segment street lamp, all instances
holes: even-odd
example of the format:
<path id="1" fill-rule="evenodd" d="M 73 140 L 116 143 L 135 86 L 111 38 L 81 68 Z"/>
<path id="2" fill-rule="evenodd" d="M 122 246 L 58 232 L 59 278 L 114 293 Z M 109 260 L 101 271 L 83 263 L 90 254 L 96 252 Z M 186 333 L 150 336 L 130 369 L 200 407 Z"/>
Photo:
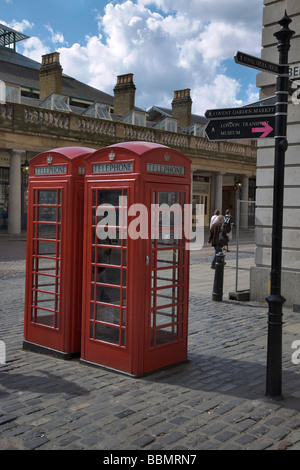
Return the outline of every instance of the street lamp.
<path id="1" fill-rule="evenodd" d="M 24 174 L 28 174 L 29 170 L 29 163 L 27 157 L 26 158 L 25 162 L 21 165 L 21 169 Z"/>

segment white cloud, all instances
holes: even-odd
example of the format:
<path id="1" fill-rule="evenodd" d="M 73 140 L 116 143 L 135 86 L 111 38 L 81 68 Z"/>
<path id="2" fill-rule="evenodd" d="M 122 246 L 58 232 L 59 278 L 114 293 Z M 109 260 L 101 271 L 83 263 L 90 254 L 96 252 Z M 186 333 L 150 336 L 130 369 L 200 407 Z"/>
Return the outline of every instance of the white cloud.
<path id="1" fill-rule="evenodd" d="M 41 62 L 41 56 L 43 55 L 51 52 L 48 47 L 45 46 L 39 38 L 35 37 L 30 37 L 30 38 L 24 41 L 23 44 L 23 54 L 38 62 Z"/>
<path id="2" fill-rule="evenodd" d="M 244 50 L 252 52 L 255 49 L 254 44 L 259 44 L 261 35 L 260 32 L 254 32 L 250 35 L 247 29 L 243 28 L 243 24 L 237 23 L 234 29 L 231 24 L 221 21 L 216 21 L 206 26 L 203 32 L 199 36 L 200 41 L 199 48 L 204 60 L 216 59 L 219 61 L 225 60 L 233 57 L 236 50 L 241 49 L 240 45 Z"/>
<path id="3" fill-rule="evenodd" d="M 240 90 L 240 84 L 236 80 L 220 74 L 213 79 L 211 83 L 200 85 L 193 90 L 193 104 L 198 109 L 200 113 L 204 114 L 207 109 L 210 109 L 222 107 L 238 107 L 244 103 L 236 97 Z"/>
<path id="4" fill-rule="evenodd" d="M 54 32 L 54 31 L 50 25 L 48 23 L 45 27 L 51 34 L 51 39 L 54 44 L 59 43 L 57 44 L 62 44 L 66 43 L 66 42 L 62 33 L 58 32 Z"/>
<path id="5" fill-rule="evenodd" d="M 29 22 L 29 21 L 25 19 L 21 21 L 13 20 L 9 23 L 3 20 L 0 20 L 0 23 L 4 24 L 4 25 L 16 30 L 17 31 L 21 33 L 24 33 L 26 30 L 31 29 L 34 27 L 34 24 Z"/>
<path id="6" fill-rule="evenodd" d="M 246 91 L 247 97 L 247 102 L 252 103 L 253 103 L 259 100 L 259 91 L 254 84 L 249 84 Z"/>
<path id="7" fill-rule="evenodd" d="M 94 18 L 98 23 L 98 34 L 87 36 L 84 43 L 66 44 L 62 33 L 54 33 L 52 27 L 47 27 L 53 41 L 59 51 L 64 72 L 74 77 L 106 92 L 112 94 L 118 74 L 133 73 L 136 86 L 136 105 L 146 109 L 154 105 L 162 105 L 170 107 L 174 90 L 190 88 L 192 96 L 194 113 L 205 113 L 205 106 L 212 107 L 213 102 L 216 107 L 241 105 L 241 101 L 238 97 L 242 87 L 237 80 L 229 77 L 229 71 L 224 68 L 223 61 L 234 57 L 236 50 L 243 50 L 251 54 L 260 54 L 262 0 L 252 0 L 189 0 L 188 5 L 186 0 L 122 0 L 107 2 L 103 16 Z M 41 52 L 47 49 L 38 38 L 31 38 L 31 42 L 26 42 L 26 53 L 40 61 Z M 255 95 L 255 89 L 249 89 L 243 93 L 250 98 Z"/>

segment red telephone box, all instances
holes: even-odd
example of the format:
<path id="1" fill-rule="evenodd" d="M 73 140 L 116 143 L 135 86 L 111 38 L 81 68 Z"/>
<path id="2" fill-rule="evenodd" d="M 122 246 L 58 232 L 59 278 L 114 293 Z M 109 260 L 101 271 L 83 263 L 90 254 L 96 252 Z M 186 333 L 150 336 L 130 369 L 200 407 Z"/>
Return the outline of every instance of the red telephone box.
<path id="1" fill-rule="evenodd" d="M 84 195 L 85 157 L 95 150 L 79 147 L 68 147 L 46 151 L 30 159 L 30 169 L 28 189 L 27 257 L 26 262 L 25 312 L 23 349 L 52 354 L 66 359 L 80 354 L 81 332 L 81 303 L 83 223 Z"/>
<path id="2" fill-rule="evenodd" d="M 189 258 L 183 226 L 185 205 L 190 203 L 190 179 L 191 167 L 190 160 L 180 152 L 158 144 L 143 142 L 130 142 L 110 146 L 97 151 L 86 158 L 85 199 L 83 291 L 83 317 L 81 361 L 95 364 L 137 376 L 187 360 Z M 162 223 L 163 216 L 170 216 L 167 228 Z"/>

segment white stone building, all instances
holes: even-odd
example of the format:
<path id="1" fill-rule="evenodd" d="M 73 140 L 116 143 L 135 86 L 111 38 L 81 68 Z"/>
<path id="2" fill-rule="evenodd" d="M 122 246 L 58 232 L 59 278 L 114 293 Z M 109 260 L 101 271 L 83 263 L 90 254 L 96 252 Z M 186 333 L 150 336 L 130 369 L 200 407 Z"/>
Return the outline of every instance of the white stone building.
<path id="1" fill-rule="evenodd" d="M 288 124 L 287 137 L 289 145 L 286 153 L 284 183 L 284 202 L 282 244 L 282 285 L 281 292 L 286 301 L 285 306 L 294 306 L 295 310 L 300 305 L 300 100 L 295 99 L 297 95 L 292 87 L 290 93 L 288 111 Z M 259 143 L 257 162 L 256 222 L 256 241 L 255 266 L 251 271 L 251 299 L 261 301 L 265 299 L 269 292 L 269 285 L 271 261 L 272 241 L 273 182 L 274 174 L 274 139 L 263 139 Z M 279 57 L 277 46 L 277 40 L 274 35 L 280 28 L 278 21 L 283 17 L 285 10 L 292 21 L 289 28 L 297 33 L 292 37 L 289 55 L 290 74 L 293 80 L 300 80 L 300 0 L 264 0 L 262 40 L 262 59 L 278 63 Z M 258 73 L 257 78 L 257 85 L 260 89 L 260 99 L 275 96 L 276 88 L 276 76 L 268 73 Z"/>

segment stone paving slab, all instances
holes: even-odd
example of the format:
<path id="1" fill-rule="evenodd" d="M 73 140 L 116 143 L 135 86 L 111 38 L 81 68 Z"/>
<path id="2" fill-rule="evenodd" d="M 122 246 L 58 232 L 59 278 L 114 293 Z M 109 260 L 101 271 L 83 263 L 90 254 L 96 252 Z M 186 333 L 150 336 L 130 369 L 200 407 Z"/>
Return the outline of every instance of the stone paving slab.
<path id="1" fill-rule="evenodd" d="M 10 250 L 9 260 L 5 261 L 3 251 L 0 257 L 0 337 L 6 344 L 6 365 L 0 365 L 0 450 L 113 450 L 117 451 L 240 450 L 300 450 L 300 365 L 292 364 L 292 342 L 299 339 L 299 314 L 284 309 L 283 346 L 283 401 L 268 400 L 265 396 L 267 320 L 267 305 L 230 301 L 225 294 L 223 302 L 212 302 L 210 293 L 213 276 L 209 263 L 198 261 L 191 263 L 191 269 L 196 265 L 191 289 L 189 323 L 189 360 L 185 363 L 136 379 L 97 367 L 92 367 L 75 360 L 67 361 L 22 350 L 25 270 L 25 261 L 19 258 L 17 266 Z M 210 281 L 205 289 L 201 288 L 202 278 Z"/>

